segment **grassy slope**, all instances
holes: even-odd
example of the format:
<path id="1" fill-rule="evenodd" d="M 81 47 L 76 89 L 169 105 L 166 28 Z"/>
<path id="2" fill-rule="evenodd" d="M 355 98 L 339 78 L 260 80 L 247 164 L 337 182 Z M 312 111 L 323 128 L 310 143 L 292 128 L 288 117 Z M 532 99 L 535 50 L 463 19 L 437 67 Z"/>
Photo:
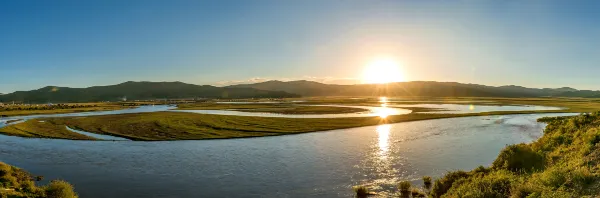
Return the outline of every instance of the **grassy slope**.
<path id="1" fill-rule="evenodd" d="M 481 167 L 469 172 L 460 171 L 450 172 L 435 182 L 431 193 L 433 197 L 526 197 L 534 198 L 539 197 L 597 197 L 600 193 L 600 113 L 595 113 L 591 115 L 582 115 L 574 118 L 554 119 L 543 119 L 550 122 L 542 138 L 531 144 L 522 144 L 509 146 L 502 151 L 490 168 Z"/>
<path id="2" fill-rule="evenodd" d="M 76 198 L 77 196 L 73 189 L 72 185 L 66 182 L 58 180 L 52 181 L 48 186 L 36 186 L 33 178 L 31 174 L 19 168 L 0 162 L 0 197 L 23 198 L 29 197 L 48 198 Z"/>

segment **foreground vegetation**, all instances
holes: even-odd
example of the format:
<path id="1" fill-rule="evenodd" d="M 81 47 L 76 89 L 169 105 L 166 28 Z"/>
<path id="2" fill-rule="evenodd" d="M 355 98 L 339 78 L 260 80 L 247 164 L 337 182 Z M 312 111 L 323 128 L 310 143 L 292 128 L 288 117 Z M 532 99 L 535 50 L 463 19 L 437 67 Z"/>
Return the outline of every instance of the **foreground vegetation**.
<path id="1" fill-rule="evenodd" d="M 62 180 L 57 180 L 51 181 L 47 186 L 36 186 L 34 180 L 40 180 L 43 178 L 38 176 L 35 179 L 31 174 L 19 168 L 0 162 L 0 197 L 21 198 L 74 198 L 78 197 L 74 191 L 72 185 Z"/>
<path id="2" fill-rule="evenodd" d="M 549 118 L 539 119 L 549 123 L 542 138 L 531 144 L 523 144 L 511 145 L 502 150 L 497 158 L 490 167 L 480 167 L 471 171 L 453 171 L 436 180 L 431 188 L 425 187 L 431 197 L 466 197 L 481 198 L 494 197 L 531 198 L 546 197 L 550 198 L 597 197 L 600 193 L 600 113 L 592 113 L 569 118 Z"/>

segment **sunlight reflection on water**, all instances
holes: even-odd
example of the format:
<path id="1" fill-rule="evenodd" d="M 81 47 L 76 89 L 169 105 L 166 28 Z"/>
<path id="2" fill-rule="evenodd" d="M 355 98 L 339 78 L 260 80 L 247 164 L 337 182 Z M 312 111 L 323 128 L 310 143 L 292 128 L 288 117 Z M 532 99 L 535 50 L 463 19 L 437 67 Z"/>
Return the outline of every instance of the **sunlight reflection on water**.
<path id="1" fill-rule="evenodd" d="M 376 130 L 378 134 L 379 149 L 380 149 L 379 155 L 381 159 L 386 159 L 388 155 L 389 145 L 389 134 L 392 127 L 391 125 L 387 124 L 383 125 L 381 125 L 377 126 Z"/>

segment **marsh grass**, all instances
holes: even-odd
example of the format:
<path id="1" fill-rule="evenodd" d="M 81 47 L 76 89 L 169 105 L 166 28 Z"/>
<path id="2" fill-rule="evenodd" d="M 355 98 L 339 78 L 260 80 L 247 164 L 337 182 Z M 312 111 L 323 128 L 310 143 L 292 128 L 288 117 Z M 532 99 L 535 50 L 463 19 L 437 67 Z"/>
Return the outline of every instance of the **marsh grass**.
<path id="1" fill-rule="evenodd" d="M 411 182 L 407 181 L 403 181 L 399 183 L 398 187 L 399 193 L 400 191 L 401 196 L 407 197 L 410 194 L 411 190 L 411 186 L 412 186 Z"/>
<path id="2" fill-rule="evenodd" d="M 17 106 L 9 108 L 0 108 L 0 117 L 20 116 L 27 115 L 36 115 L 51 114 L 74 113 L 81 112 L 104 111 L 108 111 L 124 109 L 130 107 L 123 106 L 116 103 L 75 103 L 71 104 L 66 104 L 70 108 L 48 108 L 34 107 L 36 108 L 28 107 L 21 107 Z M 41 106 L 46 106 L 45 104 Z"/>
<path id="3" fill-rule="evenodd" d="M 545 111 L 510 111 L 458 114 L 437 114 L 415 113 L 404 115 L 395 115 L 384 118 L 376 117 L 346 118 L 272 118 L 199 114 L 178 112 L 162 112 L 65 118 L 58 118 L 33 120 L 8 126 L 0 129 L 0 133 L 7 135 L 41 138 L 55 138 L 81 140 L 95 140 L 89 137 L 66 130 L 65 126 L 84 131 L 106 135 L 110 135 L 140 141 L 187 140 L 239 138 L 285 135 L 339 129 L 423 120 L 478 116 L 542 113 L 581 112 L 588 110 L 600 110 L 600 100 L 556 99 L 537 98 L 533 99 L 479 98 L 441 98 L 434 101 L 465 104 L 466 101 L 481 100 L 486 104 L 492 102 L 501 105 L 517 104 L 528 105 L 543 105 L 564 107 L 569 109 Z M 249 111 L 257 111 L 262 108 L 277 106 L 279 104 L 229 104 L 207 103 L 195 103 L 193 104 L 181 104 L 180 108 L 222 109 L 227 108 L 245 109 Z M 380 104 L 375 100 L 350 100 L 342 98 L 326 99 L 309 99 L 305 104 L 335 104 L 358 105 L 371 105 Z M 559 145 L 569 143 L 571 139 L 563 135 L 559 135 L 552 140 Z M 600 135 L 590 138 L 590 142 L 600 142 Z M 289 109 L 289 103 L 279 108 L 274 109 Z M 425 101 L 419 103 L 432 103 Z M 37 122 L 41 120 L 47 123 Z M 588 152 L 592 150 L 588 148 Z"/>
<path id="4" fill-rule="evenodd" d="M 354 186 L 353 189 L 356 195 L 356 197 L 361 198 L 367 197 L 372 194 L 371 193 L 369 188 L 365 186 Z"/>
<path id="5" fill-rule="evenodd" d="M 177 109 L 184 110 L 233 110 L 247 112 L 263 112 L 268 113 L 291 114 L 338 114 L 351 113 L 364 112 L 368 110 L 361 108 L 344 107 L 322 106 L 313 106 L 301 105 L 293 103 L 260 103 L 238 104 L 229 104 L 217 103 L 205 102 L 203 103 L 179 104 Z"/>

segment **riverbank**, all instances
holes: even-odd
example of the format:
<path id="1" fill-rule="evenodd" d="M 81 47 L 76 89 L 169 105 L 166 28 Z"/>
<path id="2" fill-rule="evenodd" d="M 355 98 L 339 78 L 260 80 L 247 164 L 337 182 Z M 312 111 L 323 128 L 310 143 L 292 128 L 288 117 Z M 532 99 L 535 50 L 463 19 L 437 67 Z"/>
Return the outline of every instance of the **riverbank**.
<path id="1" fill-rule="evenodd" d="M 430 193 L 431 197 L 462 197 L 468 195 L 476 197 L 594 197 L 600 194 L 600 113 L 594 113 L 590 115 L 582 115 L 570 118 L 546 119 L 539 120 L 550 122 L 540 139 L 530 144 L 519 144 L 509 146 L 502 150 L 490 168 L 481 167 L 471 171 L 451 171 L 441 178 L 435 181 Z"/>
<path id="2" fill-rule="evenodd" d="M 281 102 L 283 103 L 200 103 L 182 104 L 178 105 L 178 110 L 234 110 L 244 112 L 260 112 L 267 113 L 290 114 L 300 115 L 313 114 L 340 114 L 364 112 L 368 109 L 361 108 L 345 107 L 323 106 L 314 106 L 300 105 L 296 103 L 287 103 Z"/>
<path id="3" fill-rule="evenodd" d="M 80 117 L 46 118 L 40 118 L 9 125 L 0 129 L 0 134 L 25 137 L 82 140 L 98 140 L 82 134 L 67 130 L 66 127 L 82 131 L 140 141 L 191 140 L 241 138 L 284 135 L 377 125 L 383 124 L 435 119 L 496 115 L 551 113 L 571 113 L 590 112 L 594 110 L 600 110 L 600 102 L 588 99 L 557 98 L 559 99 L 539 98 L 513 99 L 493 98 L 459 98 L 445 99 L 435 98 L 418 102 L 418 104 L 425 104 L 436 101 L 445 101 L 451 104 L 475 104 L 471 110 L 463 110 L 459 112 L 447 112 L 443 109 L 412 106 L 402 107 L 406 103 L 415 103 L 414 99 L 398 101 L 394 99 L 380 98 L 363 99 L 359 100 L 350 98 L 321 98 L 319 99 L 307 99 L 303 103 L 309 103 L 315 106 L 298 105 L 294 102 L 272 103 L 259 103 L 245 102 L 227 103 L 205 102 L 179 105 L 179 109 L 199 109 L 210 110 L 235 109 L 239 111 L 261 112 L 266 109 L 271 112 L 294 114 L 304 114 L 309 112 L 313 115 L 324 115 L 328 113 L 340 113 L 366 110 L 359 107 L 352 107 L 360 104 L 367 105 L 401 106 L 400 108 L 411 109 L 412 113 L 404 115 L 380 115 L 375 114 L 362 117 L 308 118 L 299 118 L 244 116 L 218 115 L 198 113 L 178 112 L 155 112 L 115 115 L 104 115 Z M 510 108 L 499 107 L 487 112 L 475 113 L 483 104 L 490 105 L 528 105 L 520 111 L 514 111 Z M 555 110 L 536 110 L 533 105 L 556 106 Z M 318 106 L 334 102 L 345 105 L 342 106 Z M 351 100 L 355 103 L 345 103 Z M 295 106 L 292 110 L 289 106 Z"/>
<path id="4" fill-rule="evenodd" d="M 47 105 L 34 105 L 36 106 L 29 105 L 22 107 L 18 105 L 12 106 L 10 108 L 6 108 L 0 109 L 0 117 L 9 117 L 31 115 L 43 115 L 54 114 L 77 113 L 83 112 L 106 111 L 120 110 L 122 109 L 131 108 L 131 106 L 126 106 L 116 103 L 78 103 L 76 104 L 64 104 L 65 107 L 57 108 L 52 108 Z"/>
<path id="5" fill-rule="evenodd" d="M 71 184 L 61 180 L 56 180 L 52 181 L 46 186 L 36 186 L 34 180 L 41 180 L 42 177 L 35 178 L 25 170 L 0 162 L 0 197 L 23 198 L 33 197 L 44 198 L 78 198 L 77 194 L 75 193 Z"/>
<path id="6" fill-rule="evenodd" d="M 415 113 L 382 117 L 329 118 L 284 118 L 262 117 L 216 115 L 179 112 L 158 112 L 81 117 L 46 118 L 34 119 L 0 128 L 0 133 L 6 135 L 41 138 L 53 138 L 77 140 L 95 140 L 97 139 L 67 130 L 66 127 L 88 132 L 125 138 L 133 140 L 142 141 L 189 140 L 219 139 L 258 137 L 284 135 L 333 130 L 393 123 L 460 117 L 518 114 L 551 113 L 563 113 L 560 111 L 550 110 L 552 111 L 515 111 L 460 114 L 435 114 Z"/>

